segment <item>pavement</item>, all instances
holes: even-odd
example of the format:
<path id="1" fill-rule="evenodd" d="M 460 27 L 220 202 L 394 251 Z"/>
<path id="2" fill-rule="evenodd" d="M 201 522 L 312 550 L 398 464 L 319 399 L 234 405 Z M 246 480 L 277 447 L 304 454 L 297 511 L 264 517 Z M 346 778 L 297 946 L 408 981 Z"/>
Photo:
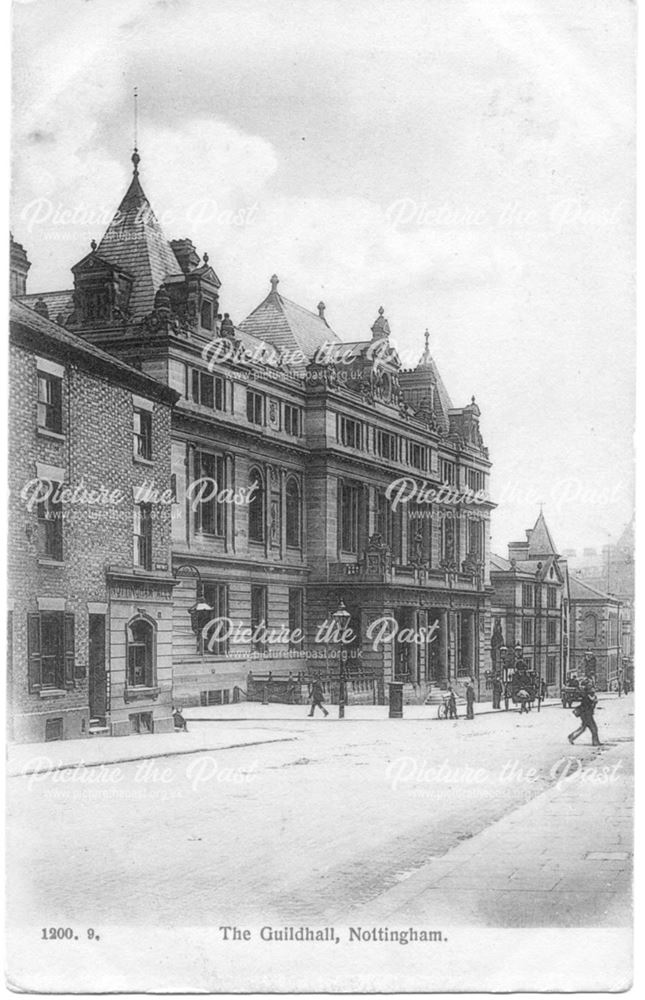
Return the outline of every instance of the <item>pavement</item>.
<path id="1" fill-rule="evenodd" d="M 11 982 L 28 991 L 67 992 L 102 990 L 201 992 L 403 991 L 625 989 L 631 969 L 631 871 L 633 851 L 633 698 L 606 697 L 598 704 L 597 719 L 603 747 L 593 748 L 587 733 L 572 747 L 565 738 L 577 721 L 561 707 L 532 713 L 478 711 L 474 720 L 438 721 L 429 706 L 406 707 L 404 720 L 388 720 L 383 709 L 351 707 L 345 720 L 303 717 L 303 706 L 264 706 L 252 706 L 253 716 L 236 722 L 221 715 L 239 706 L 187 709 L 190 733 L 126 738 L 76 741 L 76 752 L 65 743 L 38 746 L 37 753 L 69 755 L 58 768 L 17 775 L 7 784 L 7 901 Z M 422 944 L 348 943 L 350 929 L 402 928 L 440 929 L 442 958 Z M 261 927 L 334 926 L 339 945 L 270 944 L 260 939 Z M 40 944 L 41 927 L 73 927 L 80 940 Z M 252 936 L 248 942 L 224 943 L 221 925 L 237 925 Z M 102 749 L 123 748 L 122 760 L 100 767 Z M 85 754 L 94 749 L 93 767 L 79 766 L 78 743 Z M 88 927 L 101 936 L 99 947 L 82 943 Z M 144 746 L 163 755 L 163 760 L 141 759 Z"/>
<path id="2" fill-rule="evenodd" d="M 235 748 L 298 738 L 292 727 L 308 722 L 308 705 L 264 704 L 253 702 L 242 702 L 233 705 L 185 708 L 183 713 L 189 724 L 189 730 L 160 734 L 137 734 L 121 737 L 97 736 L 74 740 L 8 745 L 6 774 L 10 777 L 55 771 L 68 768 L 93 767 L 180 755 Z M 349 722 L 371 722 L 388 719 L 388 706 L 346 706 L 345 719 Z M 405 705 L 404 720 L 438 721 L 436 706 Z M 500 714 L 484 701 L 475 706 L 475 715 Z M 338 706 L 328 705 L 329 723 L 337 721 Z M 542 709 L 561 706 L 558 698 L 542 702 Z M 194 728 L 193 723 L 217 723 L 217 728 Z M 271 727 L 271 736 L 266 729 L 267 722 Z M 315 718 L 324 719 L 317 710 Z"/>
<path id="3" fill-rule="evenodd" d="M 267 734 L 266 728 L 246 727 L 242 730 L 233 722 L 224 722 L 216 728 L 196 729 L 160 734 L 135 735 L 122 737 L 94 737 L 83 739 L 31 744 L 14 744 L 7 747 L 7 776 L 12 777 L 39 774 L 68 769 L 91 768 L 159 758 L 254 746 L 261 744 L 296 739 L 290 732 Z"/>
<path id="4" fill-rule="evenodd" d="M 575 745 L 560 767 L 560 778 L 553 787 L 417 870 L 403 875 L 400 884 L 380 895 L 376 902 L 350 913 L 351 922 L 428 924 L 429 919 L 438 924 L 466 923 L 470 926 L 522 927 L 579 926 L 628 926 L 632 918 L 631 888 L 633 873 L 633 770 L 625 757 L 624 736 L 599 748 L 584 748 Z"/>

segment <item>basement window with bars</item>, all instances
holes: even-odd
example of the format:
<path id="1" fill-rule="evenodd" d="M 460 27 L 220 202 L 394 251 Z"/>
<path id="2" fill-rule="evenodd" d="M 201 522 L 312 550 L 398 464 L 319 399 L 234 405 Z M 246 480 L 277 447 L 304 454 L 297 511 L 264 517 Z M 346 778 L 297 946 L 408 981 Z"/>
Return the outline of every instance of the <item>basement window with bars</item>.
<path id="1" fill-rule="evenodd" d="M 200 691 L 200 705 L 203 707 L 218 705 L 226 705 L 230 703 L 230 691 L 227 689 L 219 689 L 215 690 Z"/>

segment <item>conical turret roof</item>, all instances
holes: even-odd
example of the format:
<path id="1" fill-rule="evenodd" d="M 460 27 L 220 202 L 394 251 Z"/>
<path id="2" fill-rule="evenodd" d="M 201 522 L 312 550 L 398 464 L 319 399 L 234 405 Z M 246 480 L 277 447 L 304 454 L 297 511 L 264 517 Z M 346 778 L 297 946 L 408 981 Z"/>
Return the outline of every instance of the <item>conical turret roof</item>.
<path id="1" fill-rule="evenodd" d="M 133 156 L 134 170 L 130 185 L 96 250 L 97 255 L 108 262 L 121 268 L 134 276 L 134 282 L 129 304 L 132 319 L 140 319 L 152 311 L 156 292 L 167 277 L 180 271 L 179 263 L 165 236 L 140 183 L 138 171 L 139 156 L 135 149 Z"/>

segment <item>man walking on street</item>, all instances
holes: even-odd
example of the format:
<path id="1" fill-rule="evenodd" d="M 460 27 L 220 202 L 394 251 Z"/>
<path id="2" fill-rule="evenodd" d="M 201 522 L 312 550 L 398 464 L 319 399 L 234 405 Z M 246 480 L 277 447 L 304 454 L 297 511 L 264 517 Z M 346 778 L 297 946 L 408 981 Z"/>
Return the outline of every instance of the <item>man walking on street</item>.
<path id="1" fill-rule="evenodd" d="M 502 684 L 500 679 L 496 674 L 493 681 L 493 686 L 492 693 L 493 691 L 492 705 L 493 709 L 501 709 L 501 698 L 503 690 Z"/>
<path id="2" fill-rule="evenodd" d="M 597 699 L 592 684 L 583 682 L 582 689 L 582 696 L 579 706 L 573 711 L 580 719 L 580 727 L 569 735 L 568 739 L 571 744 L 588 728 L 591 733 L 593 746 L 601 746 L 597 726 L 594 717 L 594 713 L 597 703 Z"/>
<path id="3" fill-rule="evenodd" d="M 474 719 L 474 704 L 476 699 L 472 682 L 470 679 L 467 684 L 465 693 L 467 706 L 466 719 Z"/>
<path id="4" fill-rule="evenodd" d="M 327 718 L 328 713 L 323 704 L 323 690 L 322 685 L 319 680 L 315 680 L 312 687 L 311 696 L 311 710 L 308 717 L 313 717 L 315 708 L 319 707 Z"/>

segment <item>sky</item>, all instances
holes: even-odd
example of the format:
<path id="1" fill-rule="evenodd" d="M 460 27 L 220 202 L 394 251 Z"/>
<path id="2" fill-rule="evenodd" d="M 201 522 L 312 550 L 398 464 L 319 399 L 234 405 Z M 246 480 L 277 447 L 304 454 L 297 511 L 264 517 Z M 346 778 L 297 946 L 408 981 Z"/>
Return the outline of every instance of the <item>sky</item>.
<path id="1" fill-rule="evenodd" d="M 32 260 L 28 291 L 71 288 L 70 269 L 100 238 L 129 183 L 134 132 L 132 88 L 139 88 L 138 141 L 141 181 L 168 238 L 191 237 L 222 279 L 221 306 L 238 323 L 268 294 L 270 274 L 278 273 L 281 294 L 311 309 L 323 298 L 329 323 L 344 340 L 366 339 L 382 304 L 405 367 L 417 364 L 427 327 L 433 355 L 455 406 L 464 406 L 475 394 L 492 465 L 492 548 L 501 554 L 535 522 L 541 505 L 559 550 L 598 546 L 617 538 L 633 513 L 634 325 L 634 4 L 629 0 L 282 0 L 13 0 L 12 230 Z"/>

